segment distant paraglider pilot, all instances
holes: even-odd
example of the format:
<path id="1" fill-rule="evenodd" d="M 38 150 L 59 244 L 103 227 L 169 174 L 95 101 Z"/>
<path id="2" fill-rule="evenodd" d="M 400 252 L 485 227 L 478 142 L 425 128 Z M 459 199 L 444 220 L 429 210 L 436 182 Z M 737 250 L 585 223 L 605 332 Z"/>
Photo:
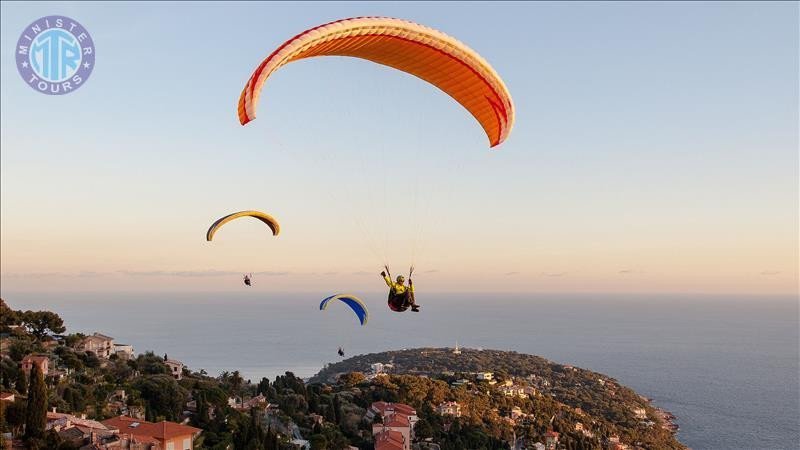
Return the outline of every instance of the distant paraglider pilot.
<path id="1" fill-rule="evenodd" d="M 245 274 L 243 277 L 244 284 L 249 287 L 250 286 L 252 286 L 251 275 L 252 274 Z"/>
<path id="2" fill-rule="evenodd" d="M 339 347 L 338 351 L 338 355 L 341 357 L 344 357 L 345 354 L 342 348 L 343 347 Z"/>
<path id="3" fill-rule="evenodd" d="M 416 304 L 415 300 L 413 284 L 411 277 L 413 273 L 413 267 L 410 269 L 409 274 L 408 286 L 404 285 L 405 279 L 403 275 L 398 275 L 395 282 L 392 282 L 388 267 L 385 266 L 385 270 L 380 274 L 390 289 L 388 296 L 388 305 L 391 310 L 398 312 L 405 312 L 410 306 L 413 312 L 419 312 L 420 305 Z"/>

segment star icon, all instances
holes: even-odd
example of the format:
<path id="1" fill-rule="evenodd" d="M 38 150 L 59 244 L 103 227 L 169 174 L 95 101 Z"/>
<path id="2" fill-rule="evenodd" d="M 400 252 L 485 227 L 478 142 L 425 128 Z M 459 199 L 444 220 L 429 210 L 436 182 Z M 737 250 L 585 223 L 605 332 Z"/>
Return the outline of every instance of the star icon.
<path id="1" fill-rule="evenodd" d="M 87 62 L 86 62 L 83 64 L 84 68 L 88 69 L 90 66 L 91 65 Z"/>
<path id="2" fill-rule="evenodd" d="M 25 68 L 29 67 L 28 66 L 28 62 L 27 61 L 23 61 L 22 63 L 22 67 Z"/>

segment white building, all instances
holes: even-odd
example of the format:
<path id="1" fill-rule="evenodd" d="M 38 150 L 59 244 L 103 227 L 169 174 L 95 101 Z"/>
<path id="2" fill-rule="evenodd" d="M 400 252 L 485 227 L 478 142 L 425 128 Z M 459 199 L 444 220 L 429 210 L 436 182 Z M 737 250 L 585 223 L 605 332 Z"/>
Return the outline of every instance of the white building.
<path id="1" fill-rule="evenodd" d="M 113 346 L 113 351 L 119 358 L 124 359 L 132 359 L 134 356 L 134 350 L 132 345 L 115 343 Z"/>
<path id="2" fill-rule="evenodd" d="M 448 415 L 456 417 L 461 417 L 461 408 L 459 403 L 450 401 L 451 402 L 445 402 L 438 405 L 436 409 L 437 413 L 443 416 Z"/>
<path id="3" fill-rule="evenodd" d="M 480 372 L 476 373 L 476 379 L 480 381 L 489 381 L 493 380 L 493 373 L 491 372 Z"/>
<path id="4" fill-rule="evenodd" d="M 169 373 L 177 380 L 182 380 L 182 372 L 184 365 L 182 362 L 175 360 L 171 359 L 167 359 L 165 362 L 169 369 Z"/>

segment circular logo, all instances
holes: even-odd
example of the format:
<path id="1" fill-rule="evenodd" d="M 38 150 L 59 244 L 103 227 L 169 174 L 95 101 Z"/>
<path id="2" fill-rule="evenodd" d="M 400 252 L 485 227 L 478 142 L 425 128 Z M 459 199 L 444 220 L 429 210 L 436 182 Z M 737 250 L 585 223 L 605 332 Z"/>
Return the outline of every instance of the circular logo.
<path id="1" fill-rule="evenodd" d="M 62 95 L 72 92 L 84 84 L 94 68 L 95 50 L 92 39 L 87 30 L 77 21 L 65 16 L 54 15 L 40 18 L 29 25 L 23 32 L 19 39 L 15 50 L 17 68 L 24 81 L 32 88 L 42 93 L 52 95 Z"/>

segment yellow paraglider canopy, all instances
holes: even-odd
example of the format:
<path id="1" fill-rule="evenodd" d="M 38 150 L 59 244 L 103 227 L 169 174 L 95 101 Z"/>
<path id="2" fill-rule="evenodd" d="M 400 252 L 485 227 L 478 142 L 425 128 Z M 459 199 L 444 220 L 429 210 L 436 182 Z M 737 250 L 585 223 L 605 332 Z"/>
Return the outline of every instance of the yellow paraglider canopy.
<path id="1" fill-rule="evenodd" d="M 274 236 L 278 235 L 280 231 L 280 225 L 273 217 L 260 211 L 249 210 L 247 211 L 242 211 L 230 214 L 223 217 L 214 222 L 208 230 L 206 236 L 207 241 L 212 241 L 214 235 L 217 231 L 220 228 L 225 224 L 233 220 L 243 217 L 252 217 L 257 219 L 264 223 L 271 229 Z"/>

